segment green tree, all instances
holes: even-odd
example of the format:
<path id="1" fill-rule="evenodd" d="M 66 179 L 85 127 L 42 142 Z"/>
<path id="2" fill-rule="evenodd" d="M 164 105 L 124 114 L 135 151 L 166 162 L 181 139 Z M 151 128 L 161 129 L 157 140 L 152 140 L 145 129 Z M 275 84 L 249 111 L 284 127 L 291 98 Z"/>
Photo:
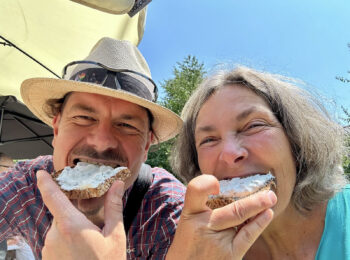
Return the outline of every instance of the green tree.
<path id="1" fill-rule="evenodd" d="M 350 134 L 349 132 L 349 136 L 346 141 L 346 147 L 348 148 L 347 153 L 348 151 L 348 156 L 345 156 L 343 162 L 343 164 L 345 175 L 346 173 L 350 180 Z"/>
<path id="2" fill-rule="evenodd" d="M 164 98 L 159 101 L 159 104 L 171 110 L 180 116 L 183 107 L 190 96 L 197 86 L 203 79 L 206 72 L 204 68 L 204 64 L 198 61 L 198 59 L 194 56 L 189 55 L 181 62 L 177 62 L 173 69 L 173 77 L 161 83 L 160 86 L 165 92 Z M 170 165 L 169 158 L 175 139 L 174 137 L 173 139 L 151 147 L 148 157 L 147 163 L 153 167 L 162 167 L 172 173 L 172 170 Z"/>
<path id="3" fill-rule="evenodd" d="M 341 119 L 345 122 L 347 129 L 349 129 L 347 132 L 348 134 L 346 138 L 345 144 L 347 149 L 347 157 L 346 155 L 343 161 L 343 165 L 345 173 L 349 176 L 349 180 L 350 179 L 350 113 L 349 108 L 347 108 L 343 106 L 341 106 L 342 109 L 344 113 L 344 117 Z M 339 76 L 338 76 L 335 78 L 344 83 L 350 83 L 350 79 L 345 77 Z M 349 42 L 348 47 L 350 50 L 350 44 Z M 349 73 L 350 75 L 350 71 L 346 71 Z"/>
<path id="4" fill-rule="evenodd" d="M 337 79 L 344 83 L 350 83 L 350 79 L 340 76 L 337 76 L 336 79 Z M 350 50 L 350 43 L 348 43 L 348 47 Z M 347 72 L 350 73 L 350 71 Z"/>

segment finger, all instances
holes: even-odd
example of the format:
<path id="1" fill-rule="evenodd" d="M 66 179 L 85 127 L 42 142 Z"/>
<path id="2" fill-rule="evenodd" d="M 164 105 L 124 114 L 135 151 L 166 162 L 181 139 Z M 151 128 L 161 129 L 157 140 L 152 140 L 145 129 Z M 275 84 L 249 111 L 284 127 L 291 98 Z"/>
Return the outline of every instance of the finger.
<path id="1" fill-rule="evenodd" d="M 186 193 L 185 197 L 185 201 L 183 211 L 183 213 L 188 214 L 194 214 L 202 212 L 208 210 L 206 204 L 209 195 L 214 194 L 219 194 L 219 182 L 214 176 L 205 174 L 195 178 L 188 184 Z"/>
<path id="2" fill-rule="evenodd" d="M 42 254 L 42 259 L 64 259 L 64 257 L 68 257 L 61 254 L 61 251 L 55 252 L 55 256 L 53 257 L 50 253 L 50 252 L 53 248 L 57 248 L 57 241 L 59 241 L 60 237 L 58 230 L 57 231 L 56 221 L 57 220 L 53 219 L 52 224 L 45 238 L 44 246 L 41 252 Z"/>
<path id="3" fill-rule="evenodd" d="M 66 196 L 60 189 L 57 184 L 53 181 L 51 176 L 45 171 L 39 170 L 36 175 L 37 177 L 37 183 L 44 202 L 47 207 L 51 213 L 57 220 L 64 219 L 73 220 L 77 217 L 86 217 L 75 208 Z"/>
<path id="4" fill-rule="evenodd" d="M 224 207 L 217 209 L 213 211 L 210 218 L 209 227 L 214 230 L 221 230 L 237 226 L 241 224 L 250 218 L 255 216 L 264 210 L 273 207 L 277 201 L 277 197 L 273 191 L 262 191 L 245 198 L 241 199 L 230 204 Z"/>
<path id="5" fill-rule="evenodd" d="M 105 204 L 105 224 L 103 232 L 105 236 L 109 236 L 116 237 L 121 234 L 125 234 L 124 230 L 123 217 L 123 202 L 122 200 L 124 192 L 124 182 L 120 181 L 115 181 L 107 193 Z"/>
<path id="6" fill-rule="evenodd" d="M 242 227 L 236 235 L 233 241 L 233 249 L 238 256 L 240 256 L 240 260 L 243 257 L 252 245 L 265 229 L 273 219 L 273 212 L 270 208 L 261 213 L 252 220 L 247 224 Z"/>

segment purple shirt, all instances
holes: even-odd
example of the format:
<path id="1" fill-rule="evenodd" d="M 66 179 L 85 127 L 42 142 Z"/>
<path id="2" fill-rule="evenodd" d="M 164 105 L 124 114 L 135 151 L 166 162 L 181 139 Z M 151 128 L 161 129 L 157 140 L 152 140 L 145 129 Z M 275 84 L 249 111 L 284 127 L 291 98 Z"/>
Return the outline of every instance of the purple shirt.
<path id="1" fill-rule="evenodd" d="M 53 172 L 52 156 L 41 156 L 33 160 L 18 162 L 15 167 L 6 172 L 0 173 L 0 241 L 14 234 L 21 234 L 32 248 L 36 258 L 41 258 L 41 251 L 44 244 L 45 237 L 51 224 L 52 216 L 44 204 L 39 191 L 37 187 L 36 172 L 41 169 L 45 170 L 51 173 Z M 172 175 L 163 169 L 159 168 L 152 168 L 153 180 L 151 186 L 145 195 L 137 215 L 134 220 L 130 228 L 127 239 L 127 253 L 128 259 L 164 259 L 173 238 L 183 205 L 185 191 L 185 187 Z M 131 187 L 124 195 L 123 201 L 125 205 Z"/>

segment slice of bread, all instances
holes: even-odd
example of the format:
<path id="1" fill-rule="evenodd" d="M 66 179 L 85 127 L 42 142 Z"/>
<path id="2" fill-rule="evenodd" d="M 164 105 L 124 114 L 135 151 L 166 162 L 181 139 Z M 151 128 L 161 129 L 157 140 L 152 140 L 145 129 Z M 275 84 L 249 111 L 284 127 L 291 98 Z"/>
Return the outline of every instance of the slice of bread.
<path id="1" fill-rule="evenodd" d="M 78 168 L 80 163 L 77 164 L 79 165 L 73 168 L 67 167 L 64 169 L 54 173 L 52 176 L 53 180 L 59 185 L 62 191 L 66 194 L 69 199 L 88 199 L 102 196 L 107 192 L 112 185 L 115 180 L 119 180 L 124 181 L 131 175 L 130 170 L 124 167 L 115 169 L 115 174 L 113 171 L 113 175 L 107 178 L 103 179 L 99 184 L 96 180 L 92 180 L 92 177 L 84 179 L 84 183 L 80 185 L 79 181 L 76 181 L 77 185 L 74 186 L 74 188 L 67 188 L 67 180 L 61 179 L 60 180 L 60 176 L 64 170 L 69 170 L 71 175 L 67 177 L 71 177 L 74 178 L 74 174 L 71 173 L 76 168 Z M 67 176 L 65 174 L 65 179 Z"/>
<path id="2" fill-rule="evenodd" d="M 210 195 L 206 205 L 212 209 L 220 208 L 240 199 L 247 197 L 257 192 L 264 190 L 269 190 L 276 187 L 276 180 L 274 176 L 270 173 L 266 174 L 258 174 L 251 176 L 243 178 L 234 178 L 230 180 L 220 180 L 220 193 L 217 195 Z"/>

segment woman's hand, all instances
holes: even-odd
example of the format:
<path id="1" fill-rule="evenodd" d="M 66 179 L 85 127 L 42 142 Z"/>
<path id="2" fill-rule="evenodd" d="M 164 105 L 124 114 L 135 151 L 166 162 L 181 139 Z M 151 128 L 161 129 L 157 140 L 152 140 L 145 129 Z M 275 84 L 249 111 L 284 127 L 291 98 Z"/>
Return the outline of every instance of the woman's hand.
<path id="1" fill-rule="evenodd" d="M 217 179 L 210 175 L 202 175 L 195 178 L 188 184 L 184 206 L 174 240 L 167 254 L 167 259 L 233 259 L 242 259 L 245 254 L 259 236 L 268 225 L 273 217 L 273 212 L 270 208 L 276 204 L 277 198 L 273 191 L 263 191 L 240 200 L 218 209 L 212 210 L 206 206 L 208 195 L 219 193 L 219 184 Z M 243 223 L 248 220 L 247 224 Z"/>

